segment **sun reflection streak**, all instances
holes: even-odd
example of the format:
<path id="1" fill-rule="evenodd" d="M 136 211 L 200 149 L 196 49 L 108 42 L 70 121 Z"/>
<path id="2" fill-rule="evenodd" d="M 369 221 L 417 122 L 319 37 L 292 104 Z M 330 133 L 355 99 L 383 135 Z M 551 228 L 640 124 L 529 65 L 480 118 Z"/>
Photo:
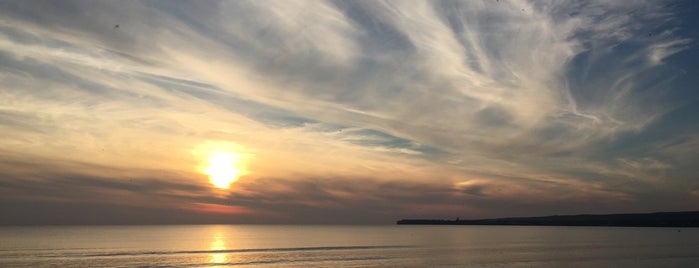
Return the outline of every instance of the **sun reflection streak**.
<path id="1" fill-rule="evenodd" d="M 228 253 L 220 252 L 227 250 L 224 238 L 221 232 L 217 232 L 214 237 L 209 247 L 210 251 L 212 252 L 209 257 L 209 262 L 212 264 L 223 264 L 229 262 L 229 258 Z"/>

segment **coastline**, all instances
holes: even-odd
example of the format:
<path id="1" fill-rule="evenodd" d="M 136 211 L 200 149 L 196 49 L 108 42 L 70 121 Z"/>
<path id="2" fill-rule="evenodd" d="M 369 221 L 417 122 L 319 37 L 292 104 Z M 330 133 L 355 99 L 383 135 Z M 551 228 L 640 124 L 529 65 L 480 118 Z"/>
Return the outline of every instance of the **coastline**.
<path id="1" fill-rule="evenodd" d="M 602 226 L 625 227 L 699 227 L 699 211 L 688 211 L 684 212 L 666 212 L 644 213 L 614 214 L 600 214 L 558 215 L 535 217 L 513 217 L 505 218 L 485 219 L 463 220 L 458 218 L 454 220 L 436 219 L 402 219 L 397 221 L 396 224 L 401 225 L 510 225 L 533 226 Z"/>

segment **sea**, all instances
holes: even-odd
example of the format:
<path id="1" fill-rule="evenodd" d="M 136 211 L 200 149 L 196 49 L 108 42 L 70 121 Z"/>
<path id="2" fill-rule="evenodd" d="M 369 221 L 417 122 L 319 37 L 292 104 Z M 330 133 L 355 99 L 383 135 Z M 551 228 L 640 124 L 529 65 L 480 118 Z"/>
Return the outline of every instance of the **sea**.
<path id="1" fill-rule="evenodd" d="M 387 225 L 383 226 L 243 225 L 154 225 L 150 226 L 10 226 L 0 227 L 0 267 L 635 267 L 699 267 L 699 228 L 565 227 L 509 226 L 425 226 Z"/>

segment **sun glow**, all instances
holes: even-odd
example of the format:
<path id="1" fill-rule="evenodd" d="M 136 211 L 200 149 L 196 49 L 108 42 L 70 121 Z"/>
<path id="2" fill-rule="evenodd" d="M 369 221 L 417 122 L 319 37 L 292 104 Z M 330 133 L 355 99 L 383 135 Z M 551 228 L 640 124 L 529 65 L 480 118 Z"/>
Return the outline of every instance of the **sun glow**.
<path id="1" fill-rule="evenodd" d="M 226 152 L 215 152 L 210 155 L 208 161 L 208 166 L 204 171 L 210 178 L 211 183 L 218 188 L 225 189 L 229 188 L 230 184 L 238 179 L 241 172 L 241 170 L 235 166 L 240 162 L 240 157 L 238 154 Z"/>
<path id="2" fill-rule="evenodd" d="M 247 174 L 246 166 L 249 155 L 242 152 L 242 147 L 234 144 L 218 144 L 206 143 L 195 150 L 195 153 L 201 157 L 203 162 L 199 169 L 203 173 L 209 176 L 209 179 L 213 186 L 220 189 L 228 189 L 232 183 L 236 181 L 241 176 Z"/>

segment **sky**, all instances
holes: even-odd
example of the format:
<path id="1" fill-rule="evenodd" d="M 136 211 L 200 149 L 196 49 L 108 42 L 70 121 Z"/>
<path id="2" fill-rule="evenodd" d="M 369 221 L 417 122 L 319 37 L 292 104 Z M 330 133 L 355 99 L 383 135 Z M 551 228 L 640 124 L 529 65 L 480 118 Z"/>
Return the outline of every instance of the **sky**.
<path id="1" fill-rule="evenodd" d="M 0 224 L 176 224 L 181 223 L 392 224 L 400 218 L 480 218 L 541 215 L 699 210 L 699 36 L 698 1 L 543 1 L 508 0 L 436 1 L 281 1 L 72 1 L 2 0 L 0 8 Z"/>

